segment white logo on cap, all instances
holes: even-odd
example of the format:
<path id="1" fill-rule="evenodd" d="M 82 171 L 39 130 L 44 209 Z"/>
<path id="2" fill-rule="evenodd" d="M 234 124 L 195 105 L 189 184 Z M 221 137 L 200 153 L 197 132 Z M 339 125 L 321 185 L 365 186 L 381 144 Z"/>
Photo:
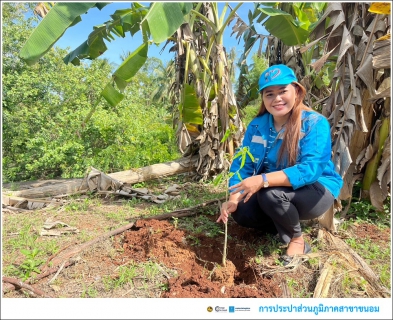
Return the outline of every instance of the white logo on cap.
<path id="1" fill-rule="evenodd" d="M 267 82 L 269 75 L 271 80 L 272 80 L 279 76 L 281 73 L 280 69 L 276 68 L 277 69 L 274 69 L 270 71 L 265 74 L 265 82 L 266 80 Z"/>

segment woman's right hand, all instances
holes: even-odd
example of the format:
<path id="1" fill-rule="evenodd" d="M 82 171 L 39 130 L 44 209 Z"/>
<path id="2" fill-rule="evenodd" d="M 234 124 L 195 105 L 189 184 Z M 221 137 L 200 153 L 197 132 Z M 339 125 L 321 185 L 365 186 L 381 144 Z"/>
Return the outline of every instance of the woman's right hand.
<path id="1" fill-rule="evenodd" d="M 221 207 L 220 216 L 217 220 L 216 222 L 218 222 L 222 221 L 223 223 L 227 223 L 229 214 L 230 214 L 236 211 L 238 203 L 239 202 L 230 201 L 226 201 L 228 202 L 224 202 Z"/>

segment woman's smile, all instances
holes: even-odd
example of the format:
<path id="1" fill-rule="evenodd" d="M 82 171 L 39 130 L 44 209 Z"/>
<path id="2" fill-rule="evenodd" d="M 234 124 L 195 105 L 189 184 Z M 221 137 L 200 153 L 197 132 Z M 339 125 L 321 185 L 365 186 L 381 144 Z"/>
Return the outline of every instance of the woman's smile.
<path id="1" fill-rule="evenodd" d="M 286 106 L 286 104 L 282 103 L 280 104 L 274 105 L 273 108 L 277 110 L 278 111 L 279 111 L 285 108 Z"/>

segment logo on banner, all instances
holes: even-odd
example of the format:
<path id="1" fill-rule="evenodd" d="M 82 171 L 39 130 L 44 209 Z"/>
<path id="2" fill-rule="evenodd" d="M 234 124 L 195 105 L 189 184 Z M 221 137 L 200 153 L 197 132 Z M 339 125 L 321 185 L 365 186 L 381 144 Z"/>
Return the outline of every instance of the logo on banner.
<path id="1" fill-rule="evenodd" d="M 216 306 L 215 309 L 216 312 L 227 312 L 228 311 L 227 308 L 218 306 Z"/>
<path id="2" fill-rule="evenodd" d="M 239 307 L 229 306 L 229 311 L 230 313 L 234 313 L 236 311 L 250 311 L 250 308 L 248 307 Z"/>

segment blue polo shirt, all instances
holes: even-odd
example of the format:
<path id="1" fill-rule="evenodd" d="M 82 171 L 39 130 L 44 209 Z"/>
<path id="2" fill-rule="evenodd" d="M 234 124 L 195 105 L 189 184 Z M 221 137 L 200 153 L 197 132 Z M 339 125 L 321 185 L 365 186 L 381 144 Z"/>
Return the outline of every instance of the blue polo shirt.
<path id="1" fill-rule="evenodd" d="M 337 198 L 343 185 L 343 181 L 341 177 L 335 170 L 333 162 L 331 160 L 331 147 L 330 126 L 326 118 L 317 112 L 303 110 L 302 117 L 301 133 L 299 143 L 299 151 L 296 164 L 292 166 L 277 164 L 278 154 L 282 141 L 283 133 L 285 126 L 278 134 L 274 128 L 273 116 L 267 112 L 261 116 L 254 118 L 248 126 L 243 139 L 242 147 L 247 147 L 252 155 L 254 160 L 247 156 L 242 168 L 241 167 L 241 157 L 234 159 L 229 170 L 233 174 L 229 181 L 229 186 L 235 185 L 245 178 L 265 172 L 272 172 L 282 170 L 287 176 L 293 188 L 297 189 L 305 185 L 318 181 L 328 189 L 336 199 Z"/>

